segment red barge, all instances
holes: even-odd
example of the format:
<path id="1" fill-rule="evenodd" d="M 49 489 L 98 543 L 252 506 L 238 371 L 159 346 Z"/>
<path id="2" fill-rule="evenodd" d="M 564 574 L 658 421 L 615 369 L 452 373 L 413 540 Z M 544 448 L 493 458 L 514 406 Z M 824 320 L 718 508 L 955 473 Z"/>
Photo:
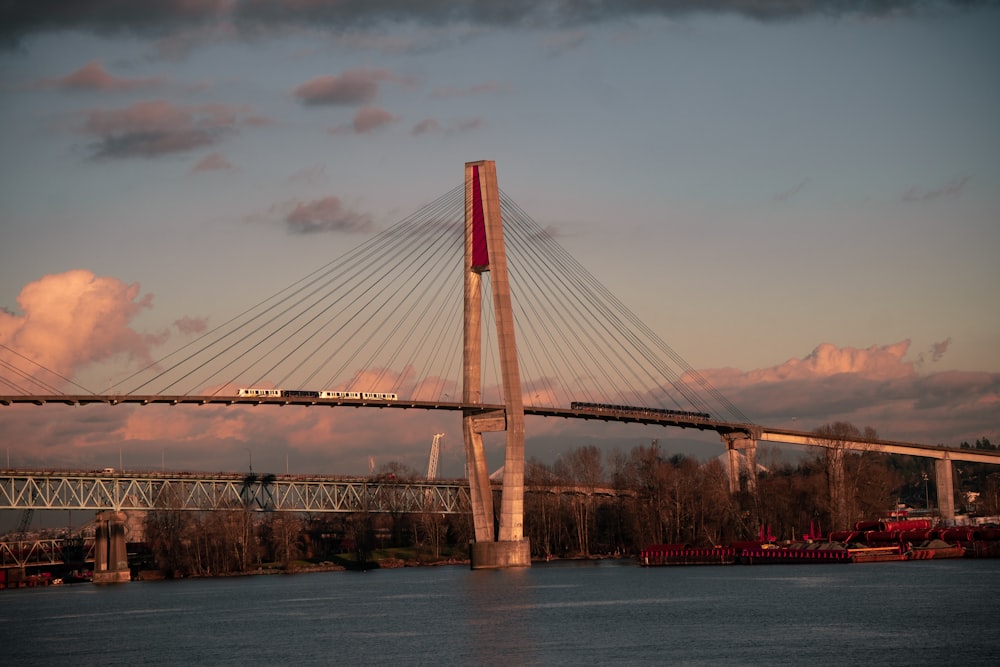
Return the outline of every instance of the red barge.
<path id="1" fill-rule="evenodd" d="M 1000 527 L 932 527 L 928 519 L 857 522 L 853 530 L 833 532 L 825 539 L 811 533 L 801 541 L 777 544 L 771 539 L 766 541 L 762 530 L 761 540 L 708 548 L 700 548 L 685 544 L 663 544 L 650 546 L 640 551 L 639 562 L 642 566 L 688 565 L 829 564 L 862 563 L 970 557 L 974 558 L 1000 557 Z"/>

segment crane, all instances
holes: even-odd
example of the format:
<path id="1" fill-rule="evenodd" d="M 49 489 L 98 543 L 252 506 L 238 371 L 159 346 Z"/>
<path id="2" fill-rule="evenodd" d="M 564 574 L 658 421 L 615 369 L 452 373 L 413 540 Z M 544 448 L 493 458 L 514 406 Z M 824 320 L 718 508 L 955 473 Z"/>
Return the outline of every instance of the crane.
<path id="1" fill-rule="evenodd" d="M 441 433 L 434 434 L 430 450 L 428 467 L 426 479 L 429 480 L 437 479 L 437 474 L 440 451 L 440 441 L 445 434 Z"/>

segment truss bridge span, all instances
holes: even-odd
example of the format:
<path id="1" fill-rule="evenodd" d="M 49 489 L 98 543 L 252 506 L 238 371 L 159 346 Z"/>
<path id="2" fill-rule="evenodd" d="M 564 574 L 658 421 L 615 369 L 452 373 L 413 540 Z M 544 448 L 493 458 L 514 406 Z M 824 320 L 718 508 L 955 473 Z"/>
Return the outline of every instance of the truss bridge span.
<path id="1" fill-rule="evenodd" d="M 0 509 L 17 510 L 168 510 L 193 511 L 247 509 L 254 511 L 274 511 L 320 513 L 349 513 L 356 512 L 466 514 L 470 513 L 468 480 L 393 480 L 382 476 L 374 478 L 232 473 L 134 472 L 33 470 L 0 470 Z M 617 495 L 623 492 L 611 488 L 558 485 L 528 486 L 528 492 L 567 495 Z M 496 481 L 494 490 L 501 488 Z"/>
<path id="2" fill-rule="evenodd" d="M 341 478 L 295 475 L 220 473 L 133 472 L 0 470 L 0 509 L 74 510 L 172 510 L 191 511 L 244 509 L 254 511 L 274 511 L 319 513 L 334 512 L 417 513 L 460 514 L 469 513 L 468 482 L 461 480 L 405 481 L 376 478 Z"/>

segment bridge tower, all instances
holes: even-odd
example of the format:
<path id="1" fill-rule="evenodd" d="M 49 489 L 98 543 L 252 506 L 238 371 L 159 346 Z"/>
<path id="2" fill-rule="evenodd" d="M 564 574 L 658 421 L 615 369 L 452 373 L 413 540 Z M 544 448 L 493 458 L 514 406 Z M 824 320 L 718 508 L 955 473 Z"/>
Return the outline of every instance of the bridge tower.
<path id="1" fill-rule="evenodd" d="M 524 496 L 524 410 L 515 338 L 514 324 L 495 165 L 494 161 L 478 161 L 465 164 L 465 222 L 463 402 L 468 405 L 482 402 L 482 368 L 483 346 L 482 317 L 482 273 L 490 272 L 491 293 L 496 324 L 504 409 L 490 412 L 468 407 L 463 414 L 463 432 L 468 466 L 475 539 L 470 545 L 470 564 L 473 569 L 517 567 L 530 567 L 530 542 L 523 534 Z M 482 434 L 494 431 L 506 431 L 505 456 L 498 527 L 495 533 L 493 499 Z"/>
<path id="2" fill-rule="evenodd" d="M 93 579 L 93 583 L 111 583 L 128 582 L 130 578 L 130 572 L 127 558 L 125 528 L 125 516 L 123 512 L 110 510 L 98 513 L 96 522 L 95 539 L 95 557 Z"/>

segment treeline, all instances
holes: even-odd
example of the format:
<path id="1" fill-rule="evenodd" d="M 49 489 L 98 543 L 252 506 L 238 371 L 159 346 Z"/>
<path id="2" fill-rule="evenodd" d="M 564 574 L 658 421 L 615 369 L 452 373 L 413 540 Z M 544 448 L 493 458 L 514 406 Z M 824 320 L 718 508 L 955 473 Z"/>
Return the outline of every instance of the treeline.
<path id="1" fill-rule="evenodd" d="M 553 465 L 530 459 L 526 464 L 525 530 L 535 557 L 631 556 L 647 545 L 671 543 L 706 547 L 756 539 L 762 534 L 783 540 L 844 529 L 861 520 L 881 517 L 901 503 L 914 508 L 936 508 L 933 460 L 832 447 L 789 463 L 775 450 L 758 449 L 756 474 L 743 471 L 740 492 L 730 494 L 728 472 L 719 458 L 704 463 L 680 454 L 665 456 L 654 443 L 624 452 L 615 450 L 608 453 L 589 445 L 562 454 Z M 409 514 L 320 514 L 258 513 L 236 508 L 226 511 L 199 512 L 150 511 L 146 520 L 146 540 L 158 568 L 173 576 L 210 575 L 252 571 L 266 564 L 288 567 L 299 561 L 366 562 L 377 549 L 407 549 L 414 559 L 428 561 L 465 557 L 472 534 L 469 515 Z M 956 508 L 958 512 L 1000 515 L 1000 466 L 956 463 Z M 875 437 L 872 430 L 860 431 L 850 424 L 836 423 L 817 430 L 827 438 L 857 441 Z M 393 462 L 382 469 L 382 478 L 403 481 L 420 477 L 417 472 Z M 993 448 L 988 441 L 977 441 L 976 448 Z"/>

